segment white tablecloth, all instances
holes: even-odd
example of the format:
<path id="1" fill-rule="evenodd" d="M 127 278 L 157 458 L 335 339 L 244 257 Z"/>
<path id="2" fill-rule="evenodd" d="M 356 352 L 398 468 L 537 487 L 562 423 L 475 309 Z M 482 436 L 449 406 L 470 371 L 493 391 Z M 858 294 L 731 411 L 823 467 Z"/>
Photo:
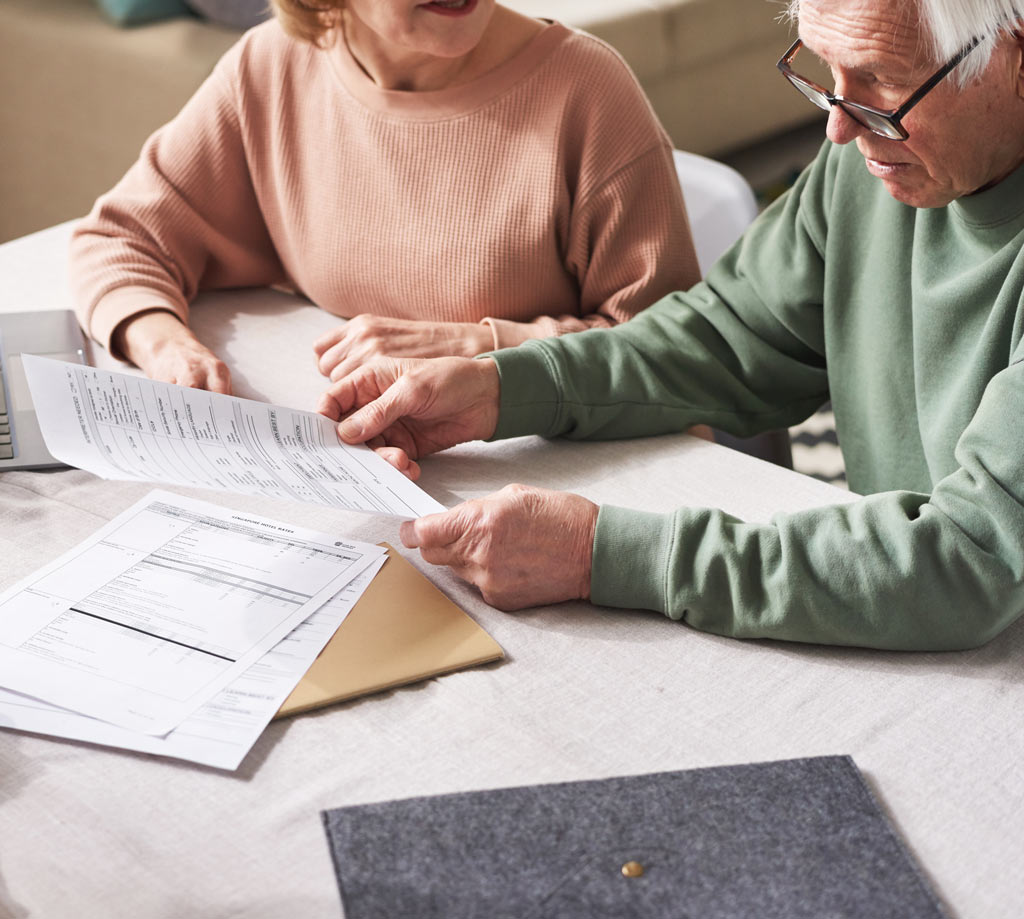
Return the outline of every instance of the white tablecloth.
<path id="1" fill-rule="evenodd" d="M 151 917 L 336 918 L 341 907 L 318 811 L 326 808 L 407 796 L 826 754 L 851 753 L 953 916 L 1015 919 L 1024 912 L 1024 740 L 1024 626 L 1020 622 L 981 650 L 948 654 L 906 654 L 729 640 L 704 635 L 652 613 L 605 610 L 577 602 L 508 616 L 486 606 L 473 588 L 405 553 L 504 646 L 508 660 L 270 725 L 237 774 L 13 731 L 0 731 L 0 916 Z M 829 487 L 683 436 L 580 445 L 529 439 L 462 447 L 424 462 L 423 487 L 445 504 L 492 491 L 512 480 L 579 492 L 595 500 L 648 509 L 706 501 L 757 520 L 775 510 L 833 500 Z M 196 326 L 233 366 L 237 394 L 309 407 L 322 388 L 308 343 L 337 320 L 282 294 L 264 293 L 207 297 L 194 311 Z M 62 553 L 147 492 L 146 485 L 104 482 L 78 470 L 0 473 L 0 590 Z M 0 311 L 65 307 L 63 227 L 0 247 Z M 267 499 L 195 492 L 198 497 L 358 539 L 398 543 L 396 521 Z"/>

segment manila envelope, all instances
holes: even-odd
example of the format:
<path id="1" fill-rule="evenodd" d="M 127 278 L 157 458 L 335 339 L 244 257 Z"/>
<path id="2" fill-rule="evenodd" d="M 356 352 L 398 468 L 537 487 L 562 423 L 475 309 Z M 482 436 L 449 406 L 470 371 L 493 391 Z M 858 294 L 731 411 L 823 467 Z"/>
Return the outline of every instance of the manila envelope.
<path id="1" fill-rule="evenodd" d="M 387 561 L 292 693 L 285 699 L 275 719 L 505 657 L 502 648 L 484 630 L 389 545 Z"/>

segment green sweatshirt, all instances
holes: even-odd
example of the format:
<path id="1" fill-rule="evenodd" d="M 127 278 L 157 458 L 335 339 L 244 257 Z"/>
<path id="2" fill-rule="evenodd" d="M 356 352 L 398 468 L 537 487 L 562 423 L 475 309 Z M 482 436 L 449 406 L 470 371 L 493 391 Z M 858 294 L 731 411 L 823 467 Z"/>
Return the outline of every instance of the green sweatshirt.
<path id="1" fill-rule="evenodd" d="M 985 643 L 1018 617 L 1024 606 L 1024 166 L 993 188 L 937 209 L 915 209 L 895 201 L 868 172 L 857 149 L 827 144 L 793 189 L 765 212 L 697 287 L 666 297 L 624 325 L 525 344 L 496 354 L 503 400 L 496 438 L 532 433 L 583 439 L 628 438 L 680 430 L 702 422 L 741 436 L 798 423 L 831 397 L 851 488 L 866 497 L 852 504 L 778 515 L 768 524 L 747 524 L 716 509 L 683 509 L 659 515 L 605 505 L 600 511 L 593 554 L 592 601 L 602 605 L 653 609 L 715 634 L 900 649 L 960 649 Z"/>

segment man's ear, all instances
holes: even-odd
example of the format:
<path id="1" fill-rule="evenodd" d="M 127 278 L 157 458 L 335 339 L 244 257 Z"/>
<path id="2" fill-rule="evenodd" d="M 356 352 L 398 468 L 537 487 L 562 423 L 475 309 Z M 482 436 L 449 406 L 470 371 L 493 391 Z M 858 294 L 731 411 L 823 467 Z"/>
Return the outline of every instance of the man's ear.
<path id="1" fill-rule="evenodd" d="M 1018 97 L 1024 100 L 1024 20 L 1019 20 L 1010 34 L 1015 44 L 1016 50 L 1016 88 Z"/>

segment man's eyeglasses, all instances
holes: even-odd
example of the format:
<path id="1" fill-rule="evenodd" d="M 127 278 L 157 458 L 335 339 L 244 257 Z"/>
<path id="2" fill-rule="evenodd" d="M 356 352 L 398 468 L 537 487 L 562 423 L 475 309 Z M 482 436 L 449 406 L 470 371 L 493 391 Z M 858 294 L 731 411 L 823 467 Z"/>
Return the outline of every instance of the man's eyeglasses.
<path id="1" fill-rule="evenodd" d="M 779 60 L 776 66 L 785 78 L 810 101 L 823 110 L 829 111 L 832 106 L 837 106 L 856 121 L 876 134 L 892 140 L 905 141 L 910 136 L 902 124 L 902 120 L 912 108 L 978 46 L 980 39 L 975 38 L 915 91 L 899 108 L 887 111 L 858 103 L 836 95 L 810 80 L 797 74 L 791 69 L 790 64 L 802 46 L 802 41 L 798 39 Z"/>

